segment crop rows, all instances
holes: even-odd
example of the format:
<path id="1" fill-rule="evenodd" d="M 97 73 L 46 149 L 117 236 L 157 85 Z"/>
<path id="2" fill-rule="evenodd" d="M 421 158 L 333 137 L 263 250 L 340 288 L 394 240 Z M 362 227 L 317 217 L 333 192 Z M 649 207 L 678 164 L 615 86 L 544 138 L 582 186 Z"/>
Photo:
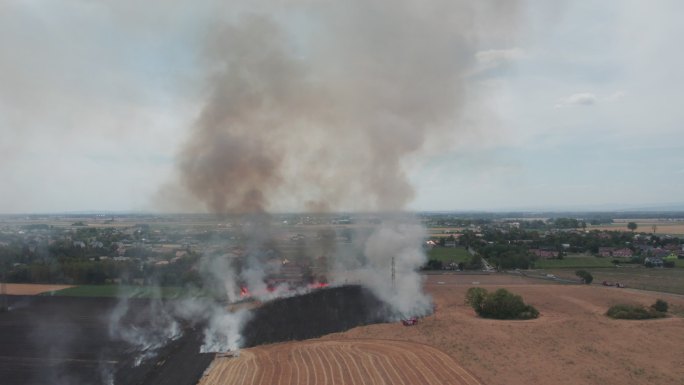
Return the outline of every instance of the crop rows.
<path id="1" fill-rule="evenodd" d="M 218 358 L 201 381 L 200 385 L 236 384 L 259 385 L 275 384 L 290 385 L 372 385 L 392 384 L 396 385 L 435 384 L 474 385 L 480 384 L 476 379 L 457 364 L 453 359 L 442 352 L 429 346 L 409 342 L 381 340 L 318 341 L 296 342 L 272 345 L 243 350 L 238 358 Z"/>

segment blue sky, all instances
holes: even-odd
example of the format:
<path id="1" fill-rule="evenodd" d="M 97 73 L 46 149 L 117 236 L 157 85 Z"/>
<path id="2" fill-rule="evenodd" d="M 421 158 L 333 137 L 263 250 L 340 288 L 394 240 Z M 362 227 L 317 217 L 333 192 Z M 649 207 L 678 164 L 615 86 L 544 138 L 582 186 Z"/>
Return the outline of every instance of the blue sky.
<path id="1" fill-rule="evenodd" d="M 427 137 L 424 148 L 406 156 L 401 162 L 416 194 L 406 207 L 417 210 L 478 210 L 645 206 L 684 202 L 684 111 L 682 103 L 684 52 L 681 48 L 683 3 L 676 1 L 538 1 L 522 1 L 505 30 L 472 21 L 477 50 L 465 53 L 472 64 L 462 75 L 467 98 L 448 126 Z M 271 14 L 293 38 L 300 55 L 307 56 L 310 37 L 322 20 L 300 8 L 317 2 L 307 0 L 248 6 L 249 2 L 203 3 L 150 1 L 142 9 L 133 2 L 40 1 L 10 0 L 0 6 L 0 74 L 0 213 L 96 210 L 178 210 L 159 202 L 160 191 L 173 188 L 176 177 L 176 159 L 202 107 L 207 85 L 200 74 L 203 42 L 216 18 L 239 19 L 245 10 Z M 297 209 L 296 204 L 273 201 L 272 210 Z"/>

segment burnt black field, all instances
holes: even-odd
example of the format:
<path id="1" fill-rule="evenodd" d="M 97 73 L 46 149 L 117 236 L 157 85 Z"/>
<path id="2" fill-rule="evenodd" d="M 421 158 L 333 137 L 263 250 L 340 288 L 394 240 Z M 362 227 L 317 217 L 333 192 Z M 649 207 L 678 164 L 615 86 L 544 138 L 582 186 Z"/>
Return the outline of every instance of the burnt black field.
<path id="1" fill-rule="evenodd" d="M 199 353 L 203 335 L 201 325 L 183 325 L 183 336 L 170 342 L 136 367 L 134 361 L 140 353 L 126 343 L 109 336 L 109 316 L 118 303 L 118 299 L 28 296 L 9 296 L 10 311 L 0 313 L 0 385 L 50 385 L 105 384 L 128 385 L 148 384 L 195 385 L 215 355 Z M 269 343 L 312 338 L 366 324 L 382 322 L 386 319 L 386 307 L 369 291 L 359 286 L 345 286 L 318 290 L 305 295 L 271 301 L 253 310 L 253 315 L 243 330 L 243 346 L 248 347 Z M 144 319 L 150 307 L 150 300 L 130 300 L 128 304 L 130 312 L 136 320 Z"/>
<path id="2" fill-rule="evenodd" d="M 254 316 L 243 330 L 243 346 L 248 347 L 265 344 L 293 340 L 301 340 L 319 337 L 327 334 L 347 330 L 357 326 L 387 321 L 388 311 L 387 307 L 368 290 L 361 286 L 349 285 L 318 290 L 302 296 L 286 298 L 266 303 L 254 310 Z"/>
<path id="3" fill-rule="evenodd" d="M 201 343 L 201 330 L 185 327 L 181 338 L 174 340 L 158 351 L 155 356 L 135 367 L 134 361 L 138 354 L 130 345 L 109 336 L 108 316 L 117 304 L 117 299 L 25 296 L 8 297 L 11 311 L 0 313 L 0 383 L 5 385 L 33 384 L 38 385 L 119 384 L 124 385 L 147 384 L 195 384 L 213 358 L 212 354 L 198 354 Z M 144 315 L 150 301 L 142 300 L 130 300 L 129 307 L 132 313 Z"/>

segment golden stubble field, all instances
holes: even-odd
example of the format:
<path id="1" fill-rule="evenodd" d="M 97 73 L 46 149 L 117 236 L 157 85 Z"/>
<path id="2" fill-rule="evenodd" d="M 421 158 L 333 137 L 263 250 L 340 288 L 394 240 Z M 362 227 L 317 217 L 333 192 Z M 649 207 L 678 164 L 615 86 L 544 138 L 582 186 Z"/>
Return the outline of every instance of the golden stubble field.
<path id="1" fill-rule="evenodd" d="M 8 283 L 4 285 L 5 293 L 9 295 L 37 295 L 43 293 L 49 292 L 56 291 L 68 288 L 73 287 L 72 285 L 65 285 L 43 284 L 10 284 Z"/>
<path id="2" fill-rule="evenodd" d="M 407 385 L 421 384 L 430 385 L 480 385 L 476 378 L 459 366 L 450 356 L 430 346 L 406 341 L 359 339 L 331 340 L 327 339 L 276 344 L 253 349 L 245 349 L 238 358 L 217 358 L 199 385 L 223 384 L 227 385 L 250 384 L 271 385 L 275 384 L 288 385 L 368 384 Z"/>
<path id="3" fill-rule="evenodd" d="M 664 319 L 643 321 L 612 320 L 603 315 L 610 305 L 627 302 L 649 305 L 659 298 L 667 300 L 675 313 L 684 313 L 684 297 L 680 296 L 598 286 L 568 286 L 542 283 L 523 277 L 504 275 L 437 275 L 427 277 L 425 286 L 437 305 L 437 313 L 421 320 L 417 326 L 406 327 L 398 323 L 364 326 L 316 340 L 271 345 L 243 350 L 239 358 L 217 360 L 200 384 L 292 384 L 296 383 L 339 384 L 379 384 L 400 383 L 396 378 L 409 379 L 412 374 L 434 372 L 433 380 L 407 383 L 434 383 L 506 385 L 527 384 L 684 384 L 684 318 L 673 316 Z M 541 318 L 529 321 L 502 321 L 479 319 L 463 301 L 466 290 L 472 286 L 480 286 L 493 290 L 504 287 L 522 296 L 541 311 Z M 436 364 L 424 365 L 425 356 L 431 356 Z M 375 352 L 372 360 L 369 351 Z M 300 371 L 298 378 L 293 371 Z"/>
<path id="4" fill-rule="evenodd" d="M 637 223 L 637 228 L 634 232 L 640 233 L 638 232 L 653 233 L 653 226 L 656 226 L 656 234 L 660 235 L 667 234 L 677 236 L 684 235 L 684 222 L 679 221 L 677 222 L 650 220 L 615 220 L 615 223 L 611 225 L 606 225 L 588 226 L 587 230 L 623 231 L 627 232 L 630 231 L 627 226 L 628 222 L 633 222 Z"/>

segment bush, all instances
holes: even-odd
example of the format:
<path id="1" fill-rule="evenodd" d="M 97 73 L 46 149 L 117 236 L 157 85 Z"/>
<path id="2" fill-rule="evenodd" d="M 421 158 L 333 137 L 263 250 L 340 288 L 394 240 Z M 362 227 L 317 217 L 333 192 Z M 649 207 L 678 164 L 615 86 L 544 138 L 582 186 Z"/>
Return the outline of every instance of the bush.
<path id="1" fill-rule="evenodd" d="M 479 251 L 484 258 L 499 269 L 514 269 L 512 268 L 528 269 L 533 258 L 529 253 L 526 247 L 517 245 L 499 244 L 483 246 Z"/>
<path id="2" fill-rule="evenodd" d="M 425 270 L 442 270 L 443 268 L 443 262 L 439 260 L 434 259 L 430 259 L 424 267 Z"/>
<path id="3" fill-rule="evenodd" d="M 538 310 L 532 306 L 524 303 L 521 296 L 512 293 L 505 289 L 499 289 L 492 293 L 482 288 L 470 288 L 466 294 L 466 303 L 470 305 L 476 312 L 480 316 L 484 318 L 503 319 L 530 319 L 537 318 L 539 314 Z"/>
<path id="4" fill-rule="evenodd" d="M 659 312 L 665 313 L 668 311 L 669 305 L 666 301 L 659 299 L 652 305 L 651 304 L 651 309 L 652 309 Z"/>
<path id="5" fill-rule="evenodd" d="M 665 313 L 649 308 L 648 309 L 641 305 L 635 305 L 619 304 L 613 306 L 607 311 L 606 315 L 615 319 L 627 319 L 638 320 L 660 318 L 665 317 Z"/>
<path id="6" fill-rule="evenodd" d="M 588 284 L 589 284 L 593 281 L 593 277 L 588 271 L 584 270 L 577 270 L 575 274 L 582 279 L 583 283 Z"/>
<path id="7" fill-rule="evenodd" d="M 472 287 L 468 289 L 466 294 L 465 303 L 469 305 L 478 312 L 479 307 L 480 308 L 483 301 L 487 294 L 487 290 L 482 288 L 476 287 Z"/>

